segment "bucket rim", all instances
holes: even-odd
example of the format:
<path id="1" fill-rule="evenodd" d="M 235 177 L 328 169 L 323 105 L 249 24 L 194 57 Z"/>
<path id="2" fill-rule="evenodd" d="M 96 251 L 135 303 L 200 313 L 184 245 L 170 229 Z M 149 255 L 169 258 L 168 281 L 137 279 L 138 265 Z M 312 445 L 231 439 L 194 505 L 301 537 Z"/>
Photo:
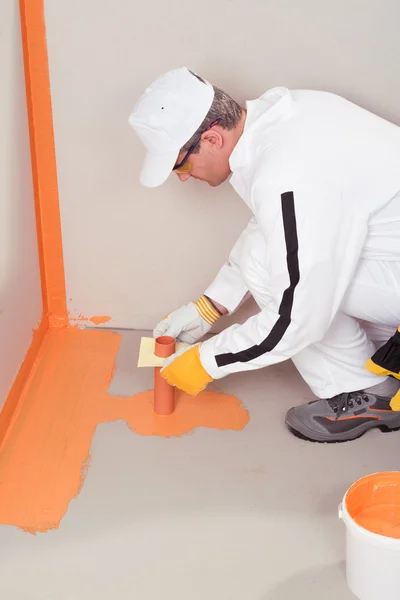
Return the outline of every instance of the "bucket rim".
<path id="1" fill-rule="evenodd" d="M 397 550 L 400 550 L 400 539 L 380 534 L 372 531 L 358 524 L 348 511 L 347 504 L 347 497 L 352 488 L 361 481 L 380 475 L 395 475 L 400 476 L 400 470 L 391 470 L 389 471 L 378 471 L 362 477 L 355 481 L 348 489 L 344 495 L 343 500 L 339 508 L 339 512 L 343 514 L 341 517 L 345 524 L 350 524 L 354 528 L 364 535 L 366 535 L 378 542 L 380 546 L 384 544 L 387 546 L 395 546 Z"/>

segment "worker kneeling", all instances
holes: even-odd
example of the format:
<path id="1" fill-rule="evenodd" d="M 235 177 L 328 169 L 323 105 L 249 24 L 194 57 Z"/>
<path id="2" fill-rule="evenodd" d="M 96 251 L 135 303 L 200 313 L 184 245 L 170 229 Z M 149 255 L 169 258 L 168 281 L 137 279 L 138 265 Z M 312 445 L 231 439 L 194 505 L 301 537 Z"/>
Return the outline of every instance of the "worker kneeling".
<path id="1" fill-rule="evenodd" d="M 130 123 L 148 150 L 140 179 L 145 186 L 159 187 L 173 171 L 183 183 L 194 177 L 217 187 L 230 176 L 230 183 L 251 210 L 253 218 L 234 246 L 228 259 L 202 297 L 171 313 L 155 327 L 154 336 L 169 335 L 192 345 L 186 351 L 169 359 L 161 374 L 172 384 L 191 394 L 197 394 L 212 381 L 240 371 L 259 369 L 291 358 L 318 400 L 290 409 L 285 422 L 292 432 L 305 439 L 321 442 L 337 442 L 355 439 L 374 426 L 386 432 L 400 427 L 400 346 L 400 333 L 396 333 L 400 318 L 400 128 L 336 95 L 323 92 L 274 88 L 242 107 L 228 95 L 184 67 L 161 76 L 145 91 L 132 112 Z M 201 343 L 204 336 L 222 315 L 231 314 L 252 295 L 260 310 L 243 324 L 236 324 Z"/>

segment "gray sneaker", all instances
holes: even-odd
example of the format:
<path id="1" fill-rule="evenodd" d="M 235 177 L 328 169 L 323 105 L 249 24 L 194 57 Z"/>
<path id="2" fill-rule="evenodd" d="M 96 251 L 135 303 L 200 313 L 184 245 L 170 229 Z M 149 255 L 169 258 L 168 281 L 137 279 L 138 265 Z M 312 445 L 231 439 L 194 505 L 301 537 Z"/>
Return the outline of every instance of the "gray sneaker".
<path id="1" fill-rule="evenodd" d="M 362 391 L 348 393 L 342 393 L 330 399 L 321 399 L 290 409 L 286 417 L 286 425 L 293 434 L 308 441 L 333 443 L 353 440 L 361 436 L 367 431 L 375 427 L 384 432 L 400 430 L 400 412 L 393 411 L 390 406 L 390 398 L 385 398 Z"/>

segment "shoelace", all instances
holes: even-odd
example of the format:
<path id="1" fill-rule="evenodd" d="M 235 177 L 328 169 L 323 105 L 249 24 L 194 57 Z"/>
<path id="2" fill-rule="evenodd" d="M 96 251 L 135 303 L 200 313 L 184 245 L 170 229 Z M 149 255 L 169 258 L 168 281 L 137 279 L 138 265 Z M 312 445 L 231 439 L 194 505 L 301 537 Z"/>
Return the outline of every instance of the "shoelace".
<path id="1" fill-rule="evenodd" d="M 354 408 L 355 404 L 361 406 L 364 402 L 369 403 L 369 399 L 368 395 L 361 391 L 357 392 L 343 393 L 332 398 L 327 400 L 330 406 L 336 415 L 335 421 L 337 421 L 341 415 L 349 410 L 349 408 Z"/>

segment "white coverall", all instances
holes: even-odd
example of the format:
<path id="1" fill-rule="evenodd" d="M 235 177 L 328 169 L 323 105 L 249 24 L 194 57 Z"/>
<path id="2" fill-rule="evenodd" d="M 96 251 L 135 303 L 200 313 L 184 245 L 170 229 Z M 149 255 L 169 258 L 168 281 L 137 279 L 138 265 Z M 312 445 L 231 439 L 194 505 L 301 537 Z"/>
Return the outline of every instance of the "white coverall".
<path id="1" fill-rule="evenodd" d="M 340 393 L 358 390 L 380 383 L 380 378 L 368 373 L 364 367 L 365 362 L 375 351 L 374 339 L 384 342 L 393 334 L 400 323 L 400 128 L 333 94 L 314 91 L 290 91 L 285 88 L 275 88 L 256 100 L 247 103 L 247 117 L 244 132 L 230 158 L 231 184 L 250 208 L 254 216 L 232 250 L 229 261 L 204 293 L 233 312 L 248 293 L 252 294 L 261 311 L 241 325 L 235 325 L 203 343 L 200 349 L 201 361 L 214 380 L 237 371 L 261 368 L 291 358 L 304 379 L 318 397 L 328 398 Z M 366 335 L 374 327 L 376 335 Z"/>

